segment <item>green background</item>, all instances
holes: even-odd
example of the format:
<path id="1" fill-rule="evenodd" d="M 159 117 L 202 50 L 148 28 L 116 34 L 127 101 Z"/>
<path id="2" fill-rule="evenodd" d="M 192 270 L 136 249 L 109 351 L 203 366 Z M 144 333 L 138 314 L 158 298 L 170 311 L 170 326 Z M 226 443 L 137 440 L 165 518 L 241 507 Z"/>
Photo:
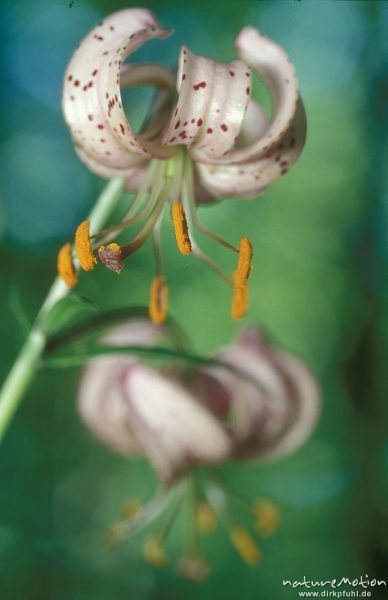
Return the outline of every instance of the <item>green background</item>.
<path id="1" fill-rule="evenodd" d="M 103 544 L 103 535 L 126 497 L 147 495 L 157 483 L 146 461 L 126 462 L 98 445 L 78 421 L 74 404 L 79 370 L 39 372 L 0 449 L 0 599 L 20 600 L 135 600 L 297 598 L 297 592 L 282 587 L 282 579 L 327 579 L 367 575 L 387 579 L 386 550 L 388 533 L 383 475 L 388 456 L 384 438 L 388 320 L 386 310 L 387 219 L 388 41 L 388 6 L 387 2 L 161 0 L 144 2 L 165 26 L 175 28 L 175 36 L 163 43 L 152 42 L 138 53 L 140 61 L 157 60 L 173 67 L 182 42 L 193 51 L 226 61 L 234 58 L 234 39 L 243 25 L 252 24 L 285 47 L 296 67 L 307 111 L 309 130 L 305 153 L 291 172 L 256 201 L 246 202 L 230 199 L 199 211 L 204 223 L 234 243 L 244 234 L 251 238 L 256 252 L 247 322 L 259 324 L 275 344 L 303 356 L 320 380 L 324 407 L 317 430 L 305 446 L 289 457 L 271 465 L 235 464 L 222 469 L 224 479 L 248 498 L 267 495 L 279 504 L 283 518 L 277 535 L 262 544 L 265 560 L 256 570 L 241 563 L 221 526 L 205 545 L 214 570 L 208 582 L 198 585 L 179 578 L 172 567 L 158 572 L 143 561 L 138 537 L 112 552 Z M 67 60 L 84 34 L 106 14 L 133 4 L 114 0 L 62 2 L 45 0 L 1 1 L 0 10 L 2 53 L 0 103 L 1 213 L 1 376 L 5 376 L 55 274 L 56 251 L 88 212 L 104 183 L 79 164 L 60 113 L 60 87 Z M 229 342 L 242 326 L 229 319 L 230 291 L 202 265 L 177 254 L 171 229 L 166 221 L 162 240 L 170 293 L 171 314 L 184 326 L 198 352 L 207 352 Z M 145 304 L 154 267 L 149 244 L 136 254 L 119 279 L 101 268 L 82 280 L 78 291 L 102 308 Z M 234 267 L 227 252 L 204 240 L 202 245 L 230 271 Z M 183 524 L 178 522 L 168 550 L 178 557 Z M 132 96 L 128 116 L 138 118 L 140 97 Z"/>

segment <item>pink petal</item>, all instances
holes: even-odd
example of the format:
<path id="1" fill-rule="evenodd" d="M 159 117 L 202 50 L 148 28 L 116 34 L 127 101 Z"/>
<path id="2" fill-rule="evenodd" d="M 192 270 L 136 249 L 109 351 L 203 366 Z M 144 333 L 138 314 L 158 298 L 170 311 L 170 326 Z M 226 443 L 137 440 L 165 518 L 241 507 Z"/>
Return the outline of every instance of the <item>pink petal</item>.
<path id="1" fill-rule="evenodd" d="M 95 172 L 104 176 L 119 175 L 125 176 L 138 162 L 140 157 L 148 157 L 153 153 L 154 145 L 132 131 L 122 107 L 120 88 L 120 74 L 122 62 L 146 41 L 155 38 L 164 38 L 170 34 L 170 30 L 162 30 L 152 14 L 148 10 L 138 9 L 128 9 L 113 14 L 100 24 L 88 34 L 74 54 L 68 66 L 64 80 L 62 106 L 65 118 L 80 156 Z M 134 68 L 130 84 L 140 83 L 155 75 L 155 67 Z M 158 68 L 156 83 L 169 81 L 168 71 Z M 124 70 L 124 77 L 128 83 L 130 66 Z"/>
<path id="2" fill-rule="evenodd" d="M 288 353 L 277 351 L 276 357 L 284 372 L 286 373 L 293 388 L 293 394 L 295 402 L 295 410 L 292 422 L 274 444 L 268 446 L 262 456 L 266 458 L 273 458 L 286 455 L 292 452 L 304 443 L 315 429 L 320 413 L 321 406 L 320 395 L 316 381 L 311 372 L 303 361 Z"/>
<path id="3" fill-rule="evenodd" d="M 320 398 L 315 379 L 303 361 L 288 353 L 278 351 L 270 347 L 263 336 L 251 329 L 244 336 L 240 342 L 221 351 L 217 357 L 250 376 L 258 384 L 258 388 L 236 375 L 225 372 L 214 371 L 215 376 L 222 379 L 224 386 L 228 389 L 231 396 L 231 404 L 235 412 L 237 424 L 235 429 L 236 445 L 236 454 L 240 456 L 253 456 L 264 458 L 279 456 L 290 453 L 302 444 L 310 435 L 318 419 L 320 407 Z"/>
<path id="4" fill-rule="evenodd" d="M 255 198 L 290 169 L 299 157 L 305 142 L 306 132 L 306 121 L 303 103 L 299 100 L 295 116 L 280 141 L 274 145 L 261 157 L 247 163 L 223 165 L 217 164 L 212 165 L 197 163 L 196 169 L 200 184 L 214 197 L 236 196 L 242 199 Z M 234 151 L 243 154 L 249 151 L 249 147 Z"/>
<path id="5" fill-rule="evenodd" d="M 271 95 L 273 108 L 273 113 L 270 126 L 264 134 L 248 147 L 235 150 L 216 162 L 227 164 L 238 162 L 252 161 L 268 152 L 273 146 L 280 143 L 289 129 L 293 121 L 298 105 L 299 94 L 298 89 L 298 84 L 294 68 L 289 58 L 282 48 L 267 38 L 258 31 L 252 27 L 245 27 L 240 33 L 236 40 L 236 47 L 239 55 L 263 80 Z"/>
<path id="6" fill-rule="evenodd" d="M 194 159 L 210 161 L 223 155 L 232 148 L 239 133 L 249 100 L 251 87 L 251 74 L 245 64 L 238 60 L 227 64 L 192 54 L 187 48 L 182 47 L 177 78 L 178 101 L 168 128 L 163 137 L 163 143 L 173 146 L 182 144 L 190 147 L 190 153 Z"/>
<path id="7" fill-rule="evenodd" d="M 80 383 L 78 394 L 78 411 L 83 422 L 98 440 L 113 451 L 126 456 L 142 454 L 142 447 L 138 442 L 128 422 L 128 410 L 126 404 L 125 391 L 120 383 L 125 377 L 126 372 L 133 367 L 133 360 L 128 357 L 106 356 L 93 359 L 84 369 Z"/>
<path id="8" fill-rule="evenodd" d="M 125 389 L 123 383 L 129 370 L 133 369 L 138 359 L 135 355 L 127 355 L 102 356 L 91 360 L 83 371 L 78 392 L 78 410 L 82 420 L 98 440 L 114 451 L 124 455 L 142 454 L 143 450 L 137 440 L 128 418 L 128 409 L 126 401 Z M 147 319 L 137 319 L 111 329 L 103 339 L 104 343 L 110 345 L 142 345 L 148 346 L 156 343 L 163 333 L 161 329 L 151 324 Z"/>
<path id="9" fill-rule="evenodd" d="M 177 381 L 145 366 L 138 366 L 129 372 L 126 381 L 126 391 L 128 406 L 131 414 L 130 422 L 137 439 L 154 466 L 162 480 L 169 483 L 195 464 L 213 464 L 224 460 L 230 455 L 231 443 L 225 428 L 211 413 L 199 403 L 197 398 Z"/>

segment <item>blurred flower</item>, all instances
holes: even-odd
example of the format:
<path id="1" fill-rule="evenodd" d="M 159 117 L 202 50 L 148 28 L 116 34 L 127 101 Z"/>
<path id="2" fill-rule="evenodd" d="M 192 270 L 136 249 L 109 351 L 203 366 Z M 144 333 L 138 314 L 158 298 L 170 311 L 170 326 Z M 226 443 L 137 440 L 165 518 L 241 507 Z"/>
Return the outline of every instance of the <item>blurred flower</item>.
<path id="1" fill-rule="evenodd" d="M 306 365 L 294 356 L 271 347 L 256 328 L 247 328 L 234 344 L 220 350 L 215 356 L 216 362 L 189 370 L 174 362 L 160 371 L 141 362 L 139 356 L 123 354 L 99 357 L 90 361 L 82 376 L 78 399 L 80 415 L 95 436 L 111 449 L 125 456 L 146 455 L 163 483 L 161 490 L 138 511 L 138 506 L 110 530 L 110 540 L 118 541 L 165 511 L 169 514 L 165 528 L 149 542 L 145 552 L 147 559 L 158 567 L 167 562 L 163 544 L 188 490 L 191 508 L 195 543 L 190 542 L 179 568 L 188 574 L 207 572 L 197 538 L 214 530 L 219 515 L 229 529 L 232 543 L 248 564 L 259 564 L 261 552 L 253 538 L 233 517 L 228 493 L 219 481 L 214 470 L 207 467 L 239 459 L 257 458 L 268 459 L 288 454 L 301 445 L 311 433 L 318 418 L 320 401 L 315 381 Z M 140 319 L 111 330 L 105 340 L 106 344 L 152 346 L 160 340 L 164 329 Z M 240 499 L 251 516 L 256 519 L 256 529 L 262 536 L 269 536 L 276 530 L 280 517 L 276 505 L 268 499 L 261 499 L 251 503 Z"/>
<path id="2" fill-rule="evenodd" d="M 251 266 L 252 248 L 248 238 L 242 237 L 239 249 L 203 226 L 197 217 L 196 206 L 223 197 L 254 198 L 285 173 L 299 157 L 305 141 L 306 125 L 304 109 L 299 97 L 297 81 L 293 67 L 283 50 L 252 27 L 243 28 L 235 41 L 240 59 L 227 64 L 192 54 L 186 47 L 182 47 L 177 70 L 169 70 L 157 64 L 123 65 L 124 60 L 148 40 L 166 38 L 172 32 L 161 28 L 152 13 L 143 9 L 127 9 L 111 15 L 90 32 L 73 55 L 66 71 L 63 89 L 63 112 L 80 159 L 93 171 L 103 177 L 126 177 L 128 190 L 137 190 L 137 195 L 121 222 L 100 232 L 94 232 L 87 264 L 93 269 L 95 260 L 93 249 L 98 250 L 98 258 L 110 269 L 120 273 L 124 261 L 152 235 L 156 254 L 157 274 L 151 288 L 150 315 L 155 323 L 162 323 L 167 312 L 167 283 L 161 272 L 160 229 L 164 207 L 169 204 L 178 248 L 184 256 L 192 253 L 216 272 L 233 288 L 232 316 L 237 319 L 244 317 L 248 303 L 247 281 Z M 152 85 L 159 88 L 150 117 L 142 133 L 135 133 L 127 119 L 122 104 L 121 87 Z M 240 264 L 242 255 L 249 258 L 243 269 L 246 277 L 237 272 L 231 278 L 199 248 L 194 236 L 194 227 L 220 244 L 238 254 Z M 270 118 L 261 105 L 251 99 L 251 70 L 260 75 L 272 96 L 273 114 Z M 139 232 L 123 247 L 111 242 L 115 236 L 140 221 L 144 222 Z"/>

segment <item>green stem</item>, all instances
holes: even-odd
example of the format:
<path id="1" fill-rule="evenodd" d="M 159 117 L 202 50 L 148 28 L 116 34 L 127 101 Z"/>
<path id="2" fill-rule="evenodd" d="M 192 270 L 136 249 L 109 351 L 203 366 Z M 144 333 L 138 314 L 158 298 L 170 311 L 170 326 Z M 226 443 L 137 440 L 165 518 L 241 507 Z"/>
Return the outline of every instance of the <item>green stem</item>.
<path id="1" fill-rule="evenodd" d="M 1 441 L 26 391 L 34 376 L 38 364 L 46 343 L 46 334 L 42 326 L 43 319 L 58 301 L 66 296 L 70 290 L 60 278 L 56 278 L 40 310 L 28 337 L 2 387 L 0 391 L 0 441 Z M 124 183 L 124 179 L 113 179 L 107 185 L 99 197 L 89 217 L 92 230 L 100 229 L 104 224 L 120 198 Z"/>

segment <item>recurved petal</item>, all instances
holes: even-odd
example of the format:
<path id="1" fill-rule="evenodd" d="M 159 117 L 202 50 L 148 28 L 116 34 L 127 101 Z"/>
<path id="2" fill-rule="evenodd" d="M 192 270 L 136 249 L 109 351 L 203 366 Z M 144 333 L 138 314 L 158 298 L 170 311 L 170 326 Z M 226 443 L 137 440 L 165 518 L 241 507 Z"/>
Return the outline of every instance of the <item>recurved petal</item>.
<path id="1" fill-rule="evenodd" d="M 243 62 L 237 60 L 227 64 L 192 54 L 185 46 L 181 51 L 177 79 L 178 101 L 169 125 L 163 136 L 163 143 L 171 146 L 183 144 L 190 147 L 190 153 L 194 159 L 210 161 L 225 154 L 233 146 L 240 131 L 251 93 L 251 72 Z"/>
<path id="2" fill-rule="evenodd" d="M 130 424 L 137 438 L 162 480 L 169 483 L 196 464 L 213 464 L 224 460 L 229 456 L 231 449 L 231 441 L 223 425 L 204 407 L 200 403 L 196 397 L 176 380 L 145 366 L 137 365 L 135 369 L 129 371 L 125 384 L 127 401 L 130 413 Z"/>
<path id="3" fill-rule="evenodd" d="M 65 119 L 81 158 L 88 157 L 88 166 L 101 175 L 109 177 L 114 169 L 116 175 L 125 175 L 138 161 L 139 157 L 149 157 L 154 151 L 153 144 L 133 132 L 124 112 L 122 104 L 120 88 L 120 74 L 123 61 L 146 41 L 153 38 L 163 38 L 169 35 L 170 31 L 161 29 L 150 11 L 140 9 L 128 9 L 112 14 L 88 34 L 74 54 L 67 68 L 64 81 L 62 105 Z M 130 71 L 131 67 L 126 67 L 123 76 L 132 86 L 155 77 L 155 85 L 164 84 L 169 80 L 168 71 L 161 68 L 156 71 L 153 65 L 143 68 L 137 67 Z"/>
<path id="4" fill-rule="evenodd" d="M 98 440 L 113 451 L 125 456 L 143 454 L 142 449 L 135 436 L 128 419 L 128 410 L 125 397 L 125 391 L 121 383 L 128 369 L 133 368 L 133 361 L 130 357 L 101 357 L 93 359 L 84 370 L 81 379 L 78 392 L 78 412 L 83 422 Z"/>
<path id="5" fill-rule="evenodd" d="M 306 136 L 306 118 L 303 104 L 299 98 L 296 112 L 287 130 L 280 141 L 270 147 L 265 154 L 247 163 L 223 164 L 214 164 L 196 163 L 196 170 L 201 186 L 207 190 L 213 197 L 237 196 L 242 199 L 250 199 L 255 198 L 290 169 L 299 157 L 304 145 Z M 234 151 L 244 153 L 248 147 Z"/>
<path id="6" fill-rule="evenodd" d="M 253 27 L 245 27 L 240 33 L 236 40 L 237 51 L 241 59 L 249 65 L 261 78 L 271 94 L 272 104 L 272 115 L 269 127 L 247 146 L 234 149 L 213 162 L 228 164 L 250 162 L 262 157 L 276 145 L 280 144 L 292 125 L 297 108 L 299 95 L 298 84 L 294 68 L 286 53 L 275 43 L 267 38 Z M 303 146 L 304 139 L 298 154 L 298 156 Z"/>
<path id="7" fill-rule="evenodd" d="M 293 397 L 294 406 L 295 408 L 293 417 L 289 425 L 278 439 L 269 444 L 262 454 L 263 458 L 273 458 L 289 454 L 303 444 L 311 434 L 315 428 L 320 414 L 321 406 L 320 393 L 315 379 L 305 363 L 300 359 L 289 353 L 277 351 L 275 354 L 277 360 L 288 380 L 289 392 Z"/>
<path id="8" fill-rule="evenodd" d="M 255 386 L 234 374 L 214 371 L 215 376 L 222 379 L 224 387 L 229 390 L 231 406 L 235 409 L 235 421 L 236 455 L 266 458 L 288 454 L 301 445 L 310 435 L 317 421 L 320 410 L 320 395 L 315 379 L 304 362 L 293 355 L 273 349 L 262 335 L 254 335 L 254 331 L 250 330 L 249 335 L 245 334 L 240 342 L 221 351 L 217 357 L 250 377 L 257 384 Z"/>
<path id="9" fill-rule="evenodd" d="M 128 417 L 128 406 L 126 400 L 124 382 L 128 371 L 132 369 L 138 360 L 134 355 L 124 355 L 104 356 L 91 360 L 83 371 L 78 392 L 78 410 L 82 420 L 98 440 L 112 450 L 124 455 L 142 454 L 143 450 L 137 440 Z M 111 329 L 102 340 L 106 345 L 150 345 L 158 340 L 163 332 L 163 328 L 154 326 L 146 319 L 136 319 Z"/>

